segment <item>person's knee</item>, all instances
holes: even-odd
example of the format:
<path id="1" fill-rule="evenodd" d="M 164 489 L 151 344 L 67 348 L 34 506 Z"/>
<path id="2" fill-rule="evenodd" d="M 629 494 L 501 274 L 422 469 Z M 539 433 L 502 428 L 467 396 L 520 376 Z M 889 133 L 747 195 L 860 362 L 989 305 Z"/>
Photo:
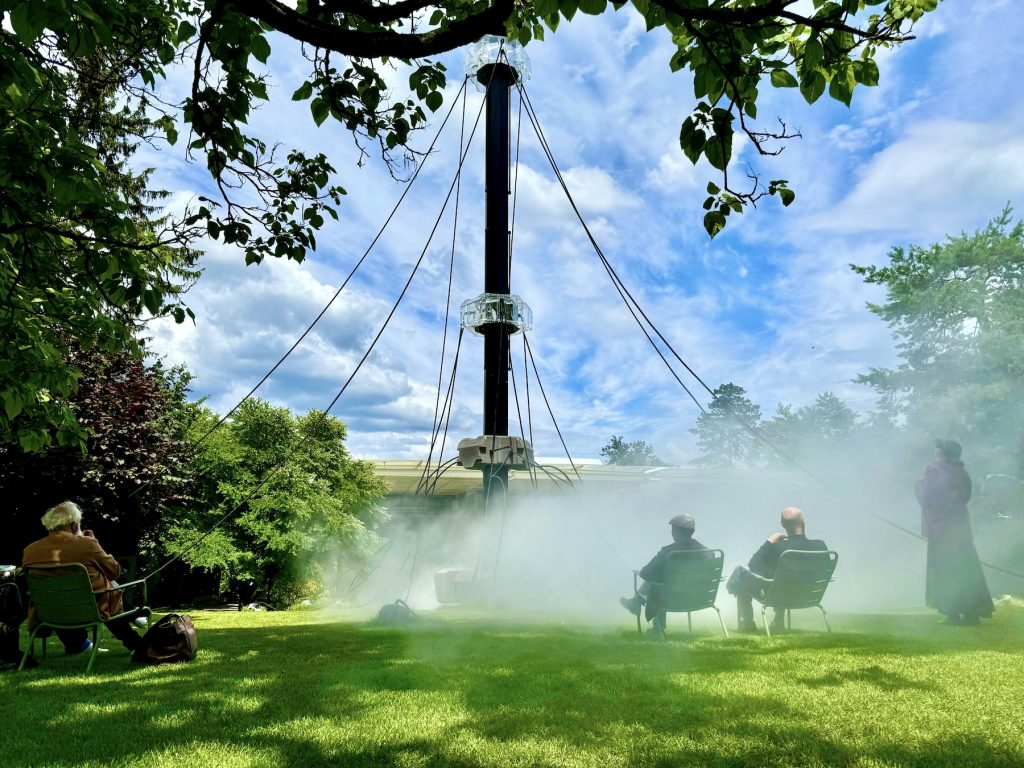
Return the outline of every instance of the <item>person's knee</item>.
<path id="1" fill-rule="evenodd" d="M 747 570 L 744 566 L 736 566 L 729 578 L 726 584 L 726 589 L 729 594 L 736 596 L 740 596 L 743 591 L 742 587 L 744 583 Z"/>

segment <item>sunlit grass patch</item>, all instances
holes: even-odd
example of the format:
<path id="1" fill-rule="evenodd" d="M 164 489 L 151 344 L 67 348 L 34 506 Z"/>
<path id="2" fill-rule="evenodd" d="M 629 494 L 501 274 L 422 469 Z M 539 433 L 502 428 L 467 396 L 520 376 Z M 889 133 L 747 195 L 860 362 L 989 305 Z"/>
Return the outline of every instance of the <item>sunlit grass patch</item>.
<path id="1" fill-rule="evenodd" d="M 87 676 L 81 659 L 54 652 L 38 671 L 0 676 L 0 751 L 7 766 L 320 766 L 835 766 L 1018 766 L 1024 764 L 1024 742 L 1017 713 L 1024 689 L 1024 610 L 1009 606 L 981 628 L 939 627 L 930 615 L 836 616 L 836 634 L 802 630 L 773 639 L 753 635 L 727 639 L 709 630 L 690 635 L 677 626 L 667 642 L 651 641 L 617 625 L 604 631 L 455 614 L 426 617 L 401 631 L 318 612 L 193 612 L 200 639 L 200 656 L 192 664 L 151 668 L 131 667 L 126 651 L 113 647 Z"/>

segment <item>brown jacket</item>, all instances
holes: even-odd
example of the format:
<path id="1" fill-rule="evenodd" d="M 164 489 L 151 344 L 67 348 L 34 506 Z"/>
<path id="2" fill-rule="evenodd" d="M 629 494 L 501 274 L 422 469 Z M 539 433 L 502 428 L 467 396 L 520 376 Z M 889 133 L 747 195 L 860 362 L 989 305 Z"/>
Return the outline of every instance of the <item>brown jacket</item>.
<path id="1" fill-rule="evenodd" d="M 23 552 L 22 566 L 76 563 L 84 564 L 89 571 L 93 590 L 98 591 L 109 588 L 120 573 L 120 566 L 116 559 L 104 551 L 98 541 L 93 537 L 73 534 L 67 531 L 56 531 L 28 545 Z M 122 612 L 121 592 L 111 592 L 97 597 L 99 611 L 105 618 Z M 29 630 L 34 629 L 36 622 L 35 612 L 30 605 L 28 620 Z"/>

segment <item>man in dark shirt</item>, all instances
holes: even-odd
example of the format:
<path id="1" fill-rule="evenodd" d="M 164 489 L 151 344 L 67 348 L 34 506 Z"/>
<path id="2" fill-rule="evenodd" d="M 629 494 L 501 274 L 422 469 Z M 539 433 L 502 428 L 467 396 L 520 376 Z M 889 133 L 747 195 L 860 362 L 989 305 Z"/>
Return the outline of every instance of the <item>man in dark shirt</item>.
<path id="1" fill-rule="evenodd" d="M 775 573 L 781 554 L 789 550 L 812 551 L 827 551 L 828 547 L 823 540 L 811 540 L 806 537 L 804 516 L 800 509 L 788 506 L 782 511 L 781 524 L 786 533 L 773 533 L 749 560 L 748 567 L 736 566 L 726 585 L 727 591 L 737 597 L 738 630 L 742 632 L 755 632 L 756 628 L 753 618 L 752 599 L 763 595 Z M 771 631 L 775 632 L 784 628 L 784 611 L 776 609 Z"/>
<path id="2" fill-rule="evenodd" d="M 707 548 L 693 537 L 695 530 L 695 522 L 693 517 L 687 514 L 678 514 L 670 520 L 671 531 L 673 542 L 660 549 L 658 553 L 638 572 L 643 581 L 633 596 L 620 598 L 620 604 L 635 616 L 639 616 L 641 609 L 646 606 L 645 616 L 648 621 L 653 621 L 654 625 L 650 631 L 655 632 L 662 631 L 659 606 L 660 592 L 660 585 L 664 577 L 665 563 L 669 553 L 682 550 L 706 550 Z"/>

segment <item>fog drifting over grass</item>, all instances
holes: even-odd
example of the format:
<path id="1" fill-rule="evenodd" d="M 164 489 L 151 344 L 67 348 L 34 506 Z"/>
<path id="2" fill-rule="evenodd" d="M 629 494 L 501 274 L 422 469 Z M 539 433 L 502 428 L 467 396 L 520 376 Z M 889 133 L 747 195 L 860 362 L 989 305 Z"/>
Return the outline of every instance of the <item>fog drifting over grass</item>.
<path id="1" fill-rule="evenodd" d="M 661 480 L 657 471 L 625 484 L 600 483 L 577 490 L 512 492 L 505 514 L 493 507 L 486 516 L 480 513 L 396 517 L 385 534 L 393 542 L 363 586 L 346 595 L 350 581 L 333 585 L 345 605 L 363 607 L 368 615 L 385 603 L 404 598 L 414 610 L 438 609 L 434 575 L 443 569 L 463 569 L 467 578 L 475 574 L 488 596 L 483 608 L 497 616 L 537 617 L 579 623 L 628 625 L 632 621 L 616 600 L 632 592 L 632 570 L 641 568 L 663 545 L 671 542 L 669 517 L 684 511 L 696 517 L 696 538 L 709 548 L 721 548 L 725 554 L 723 577 L 748 560 L 769 534 L 780 530 L 779 516 L 784 506 L 795 505 L 805 511 L 808 538 L 820 538 L 839 553 L 838 569 L 822 604 L 830 612 L 871 612 L 915 609 L 923 607 L 925 544 L 869 514 L 873 510 L 914 531 L 919 521 L 911 481 L 901 489 L 890 483 L 853 485 L 855 478 L 846 478 L 845 489 L 856 493 L 844 500 L 811 478 L 790 472 L 696 471 L 684 481 Z M 730 628 L 735 626 L 735 602 L 722 585 L 716 602 Z M 712 611 L 694 617 L 698 624 L 718 624 Z M 797 623 L 821 620 L 809 613 Z M 683 618 L 669 616 L 670 628 Z"/>

